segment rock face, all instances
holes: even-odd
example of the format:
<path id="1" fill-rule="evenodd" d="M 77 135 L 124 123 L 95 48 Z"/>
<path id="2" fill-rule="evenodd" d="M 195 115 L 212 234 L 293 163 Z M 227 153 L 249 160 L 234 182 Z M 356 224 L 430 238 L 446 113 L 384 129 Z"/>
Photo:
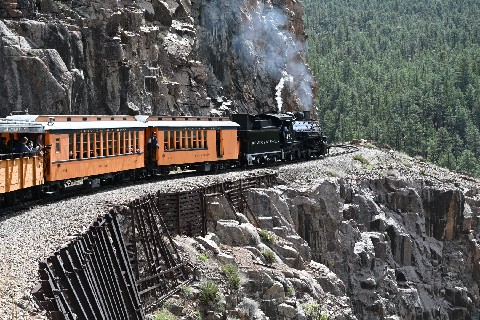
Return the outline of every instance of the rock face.
<path id="1" fill-rule="evenodd" d="M 296 231 L 309 244 L 312 259 L 338 278 L 337 282 L 325 278 L 317 280 L 323 290 L 338 296 L 347 295 L 356 318 L 363 319 L 477 319 L 480 315 L 479 274 L 480 243 L 477 239 L 480 203 L 472 194 L 468 195 L 457 189 L 439 189 L 424 181 L 405 181 L 387 178 L 359 181 L 343 179 L 319 182 L 307 190 L 297 191 L 284 187 L 276 191 L 256 190 L 251 192 L 250 197 L 254 211 L 272 215 L 277 223 L 273 229 L 276 234 L 282 233 L 280 226 L 288 228 L 291 220 Z"/>
<path id="2" fill-rule="evenodd" d="M 171 0 L 104 1 L 0 0 L 0 92 L 0 116 L 28 109 L 30 114 L 169 114 L 204 115 L 215 109 L 222 112 L 239 111 L 263 111 L 280 107 L 284 110 L 300 110 L 311 107 L 315 86 L 305 63 L 303 9 L 299 1 L 287 0 L 273 3 L 258 1 L 239 2 L 228 0 L 201 1 Z M 282 98 L 289 103 L 282 106 Z"/>

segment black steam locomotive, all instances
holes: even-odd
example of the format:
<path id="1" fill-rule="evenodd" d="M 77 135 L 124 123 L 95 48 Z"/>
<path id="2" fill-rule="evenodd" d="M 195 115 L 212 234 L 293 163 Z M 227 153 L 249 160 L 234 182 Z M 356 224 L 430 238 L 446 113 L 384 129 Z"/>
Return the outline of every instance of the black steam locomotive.
<path id="1" fill-rule="evenodd" d="M 309 110 L 302 113 L 298 113 L 276 114 L 272 113 L 255 115 L 241 114 L 236 114 L 232 115 L 232 120 L 240 125 L 238 132 L 238 136 L 240 147 L 240 153 L 239 160 L 242 165 L 253 165 L 284 160 L 288 161 L 322 156 L 328 153 L 329 147 L 326 140 L 317 121 L 311 119 Z"/>

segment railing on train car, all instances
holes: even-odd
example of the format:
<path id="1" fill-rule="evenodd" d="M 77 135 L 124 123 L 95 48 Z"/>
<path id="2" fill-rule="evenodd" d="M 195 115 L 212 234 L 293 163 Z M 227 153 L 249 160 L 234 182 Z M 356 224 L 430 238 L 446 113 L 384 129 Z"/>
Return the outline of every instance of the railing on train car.
<path id="1" fill-rule="evenodd" d="M 0 154 L 0 160 L 7 160 L 21 158 L 27 158 L 31 157 L 38 156 L 40 155 L 38 151 L 31 151 L 33 152 L 29 152 L 15 153 L 17 152 L 12 153 Z"/>

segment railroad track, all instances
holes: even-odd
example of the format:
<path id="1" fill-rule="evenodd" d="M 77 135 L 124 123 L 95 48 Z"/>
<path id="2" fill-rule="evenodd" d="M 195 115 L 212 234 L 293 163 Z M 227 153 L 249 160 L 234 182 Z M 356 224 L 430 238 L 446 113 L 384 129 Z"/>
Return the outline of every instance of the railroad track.
<path id="1" fill-rule="evenodd" d="M 0 219 L 6 216 L 11 215 L 38 205 L 44 205 L 54 203 L 63 200 L 78 196 L 86 196 L 100 191 L 113 190 L 116 188 L 122 188 L 134 185 L 153 182 L 153 181 L 168 180 L 204 175 L 212 175 L 227 172 L 262 169 L 269 168 L 274 168 L 282 165 L 286 165 L 334 157 L 358 151 L 358 147 L 351 145 L 341 144 L 329 145 L 330 149 L 334 148 L 339 150 L 317 157 L 313 157 L 306 159 L 296 159 L 288 161 L 269 163 L 254 166 L 230 168 L 209 172 L 201 173 L 194 171 L 187 171 L 170 173 L 168 176 L 152 176 L 145 179 L 116 182 L 104 184 L 97 188 L 88 188 L 80 186 L 67 187 L 60 192 L 52 194 L 46 194 L 41 197 L 16 203 L 10 206 L 0 205 Z"/>

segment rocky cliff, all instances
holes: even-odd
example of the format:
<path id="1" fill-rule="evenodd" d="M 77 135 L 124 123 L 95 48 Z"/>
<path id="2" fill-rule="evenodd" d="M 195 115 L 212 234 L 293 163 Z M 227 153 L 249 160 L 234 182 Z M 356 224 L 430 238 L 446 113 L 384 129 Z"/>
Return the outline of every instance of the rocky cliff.
<path id="1" fill-rule="evenodd" d="M 205 264 L 200 263 L 200 281 L 217 281 L 226 278 L 220 267 L 227 263 L 237 267 L 242 279 L 238 288 L 234 290 L 225 284 L 223 314 L 242 319 L 319 319 L 328 315 L 329 319 L 478 319 L 480 315 L 479 273 L 480 259 L 480 204 L 479 181 L 464 175 L 453 173 L 398 153 L 362 148 L 358 153 L 281 168 L 279 174 L 282 185 L 268 189 L 253 189 L 248 193 L 246 216 L 256 216 L 260 225 L 255 229 L 244 215 L 232 212 L 225 200 L 218 197 L 209 203 L 210 217 L 217 222 L 211 225 L 211 234 L 205 239 L 177 240 L 194 262 L 199 252 L 204 252 L 211 259 Z M 189 305 L 192 310 L 199 309 L 180 297 L 171 301 L 178 314 L 188 315 Z M 210 311 L 205 314 L 211 319 L 221 319 L 222 312 Z M 269 250 L 275 255 L 271 261 L 267 254 Z"/>
<path id="2" fill-rule="evenodd" d="M 284 110 L 300 110 L 312 107 L 315 85 L 305 62 L 305 37 L 303 25 L 303 8 L 300 2 L 292 0 L 266 1 L 200 0 L 128 0 L 116 1 L 4 0 L 0 0 L 0 109 L 0 116 L 27 109 L 32 114 L 172 114 L 203 115 L 213 112 Z"/>

